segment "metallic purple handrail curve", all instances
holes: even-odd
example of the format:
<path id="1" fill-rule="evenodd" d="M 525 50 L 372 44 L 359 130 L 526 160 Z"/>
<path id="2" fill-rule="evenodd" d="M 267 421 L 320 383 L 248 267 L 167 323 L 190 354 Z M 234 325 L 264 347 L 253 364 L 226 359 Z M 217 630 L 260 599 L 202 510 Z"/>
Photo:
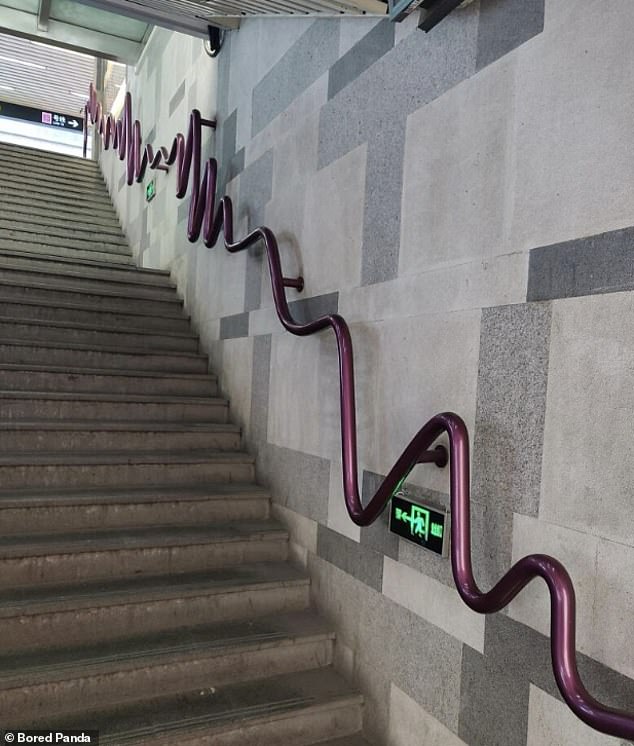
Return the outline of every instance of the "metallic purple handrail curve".
<path id="1" fill-rule="evenodd" d="M 366 526 L 374 522 L 413 468 L 419 463 L 435 460 L 438 465 L 443 465 L 445 453 L 442 448 L 435 451 L 437 458 L 430 457 L 432 444 L 442 435 L 448 436 L 449 450 L 451 525 L 451 560 L 454 579 L 461 598 L 473 610 L 482 614 L 498 612 L 510 603 L 532 579 L 541 577 L 549 589 L 551 600 L 551 657 L 556 682 L 565 701 L 574 713 L 589 726 L 608 735 L 634 740 L 634 715 L 605 706 L 590 695 L 580 678 L 576 657 L 576 607 L 574 586 L 564 566 L 552 556 L 536 554 L 523 557 L 487 592 L 481 592 L 474 577 L 471 553 L 469 438 L 465 422 L 456 414 L 449 412 L 436 415 L 416 433 L 367 505 L 363 505 L 359 494 L 353 349 L 349 326 L 339 314 L 330 314 L 306 323 L 297 323 L 290 311 L 284 287 L 300 284 L 283 276 L 279 249 L 274 233 L 267 227 L 258 227 L 241 239 L 234 239 L 232 202 L 228 196 L 222 197 L 216 211 L 217 162 L 207 158 L 202 176 L 201 127 L 212 123 L 202 118 L 198 109 L 191 112 L 187 138 L 177 133 L 170 148 L 161 147 L 155 153 L 150 145 L 142 148 L 140 122 L 132 120 L 132 98 L 127 94 L 121 120 L 103 116 L 92 84 L 86 112 L 92 123 L 97 125 L 105 148 L 117 147 L 120 160 L 126 160 L 128 185 L 141 181 L 147 168 L 164 170 L 173 163 L 177 164 L 177 198 L 184 198 L 191 180 L 191 193 L 187 236 L 192 243 L 201 236 L 208 249 L 214 247 L 223 231 L 225 250 L 234 253 L 262 242 L 266 251 L 276 312 L 286 331 L 299 336 L 307 336 L 329 328 L 335 334 L 339 359 L 343 485 L 346 506 L 352 521 L 357 525 Z"/>

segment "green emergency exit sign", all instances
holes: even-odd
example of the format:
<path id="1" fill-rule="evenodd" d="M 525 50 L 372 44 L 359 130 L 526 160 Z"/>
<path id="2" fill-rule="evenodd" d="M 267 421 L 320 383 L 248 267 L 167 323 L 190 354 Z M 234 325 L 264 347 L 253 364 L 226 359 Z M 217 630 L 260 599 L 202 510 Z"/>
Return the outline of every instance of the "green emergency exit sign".
<path id="1" fill-rule="evenodd" d="M 153 179 L 147 183 L 146 188 L 146 201 L 149 202 L 156 196 L 156 186 L 155 179 Z"/>
<path id="2" fill-rule="evenodd" d="M 392 496 L 390 508 L 390 531 L 395 534 L 422 547 L 442 556 L 447 556 L 449 545 L 449 517 L 447 512 L 412 501 L 402 494 Z"/>

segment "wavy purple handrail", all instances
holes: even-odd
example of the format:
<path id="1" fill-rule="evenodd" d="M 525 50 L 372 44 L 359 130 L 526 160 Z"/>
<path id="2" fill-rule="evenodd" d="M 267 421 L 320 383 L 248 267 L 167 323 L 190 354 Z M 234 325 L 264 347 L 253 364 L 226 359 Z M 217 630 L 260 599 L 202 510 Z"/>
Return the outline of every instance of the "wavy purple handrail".
<path id="1" fill-rule="evenodd" d="M 155 152 L 149 144 L 142 148 L 140 122 L 132 120 L 132 99 L 128 92 L 120 121 L 103 114 L 92 84 L 86 110 L 92 124 L 97 123 L 106 150 L 112 146 L 118 149 L 120 160 L 126 160 L 128 185 L 142 180 L 147 168 L 164 170 L 173 163 L 177 164 L 177 198 L 184 198 L 191 180 L 192 184 L 187 235 L 192 243 L 201 236 L 208 249 L 216 245 L 222 229 L 225 248 L 230 252 L 238 252 L 262 241 L 266 250 L 276 312 L 284 328 L 295 335 L 306 336 L 331 327 L 335 335 L 339 357 L 343 486 L 346 505 L 352 521 L 361 527 L 373 523 L 417 463 L 433 461 L 444 466 L 446 453 L 442 446 L 430 452 L 431 445 L 444 433 L 449 439 L 450 500 L 452 513 L 451 538 L 451 557 L 454 579 L 461 599 L 477 613 L 495 613 L 508 605 L 529 582 L 540 576 L 546 582 L 551 596 L 551 655 L 554 674 L 561 694 L 572 711 L 589 726 L 608 735 L 634 740 L 634 715 L 605 706 L 591 696 L 581 681 L 576 660 L 576 615 L 574 586 L 564 566 L 552 556 L 536 554 L 522 558 L 486 593 L 480 590 L 474 578 L 471 553 L 469 438 L 465 422 L 455 413 L 441 413 L 432 418 L 414 436 L 367 505 L 363 506 L 359 492 L 356 429 L 356 413 L 352 340 L 347 322 L 338 314 L 327 315 L 305 324 L 298 323 L 291 314 L 285 292 L 287 285 L 301 289 L 301 281 L 283 277 L 279 248 L 274 233 L 268 227 L 258 227 L 240 240 L 234 240 L 232 202 L 228 196 L 223 196 L 216 211 L 217 162 L 208 158 L 202 176 L 201 127 L 216 124 L 202 118 L 198 109 L 191 112 L 187 138 L 178 132 L 170 149 L 162 147 Z M 88 142 L 85 128 L 84 145 Z"/>

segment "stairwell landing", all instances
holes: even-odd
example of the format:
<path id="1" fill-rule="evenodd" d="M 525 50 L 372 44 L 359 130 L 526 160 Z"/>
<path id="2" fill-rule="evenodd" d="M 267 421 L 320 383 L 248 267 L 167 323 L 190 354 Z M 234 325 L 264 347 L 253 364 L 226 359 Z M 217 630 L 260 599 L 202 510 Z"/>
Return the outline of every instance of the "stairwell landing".
<path id="1" fill-rule="evenodd" d="M 0 472 L 0 695 L 2 728 L 100 730 L 100 744 L 213 744 L 217 746 L 369 746 L 361 735 L 363 699 L 333 668 L 334 631 L 310 606 L 308 576 L 288 560 L 288 532 L 270 517 L 270 494 L 255 482 L 254 459 L 243 450 L 240 429 L 231 422 L 229 402 L 222 397 L 168 273 L 136 267 L 95 162 L 0 143 Z"/>

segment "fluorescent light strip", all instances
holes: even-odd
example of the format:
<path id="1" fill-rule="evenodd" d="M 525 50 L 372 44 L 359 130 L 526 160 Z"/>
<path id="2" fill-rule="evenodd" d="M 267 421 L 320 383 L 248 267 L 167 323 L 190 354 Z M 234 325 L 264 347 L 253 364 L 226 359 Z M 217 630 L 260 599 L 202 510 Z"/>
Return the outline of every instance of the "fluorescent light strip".
<path id="1" fill-rule="evenodd" d="M 8 57 L 0 55 L 0 60 L 10 63 L 16 64 L 22 66 L 43 70 L 48 69 L 44 66 L 39 64 L 26 61 L 15 58 Z"/>
<path id="2" fill-rule="evenodd" d="M 0 84 L 0 88 L 1 90 L 14 91 L 15 89 L 14 87 L 3 85 Z"/>

